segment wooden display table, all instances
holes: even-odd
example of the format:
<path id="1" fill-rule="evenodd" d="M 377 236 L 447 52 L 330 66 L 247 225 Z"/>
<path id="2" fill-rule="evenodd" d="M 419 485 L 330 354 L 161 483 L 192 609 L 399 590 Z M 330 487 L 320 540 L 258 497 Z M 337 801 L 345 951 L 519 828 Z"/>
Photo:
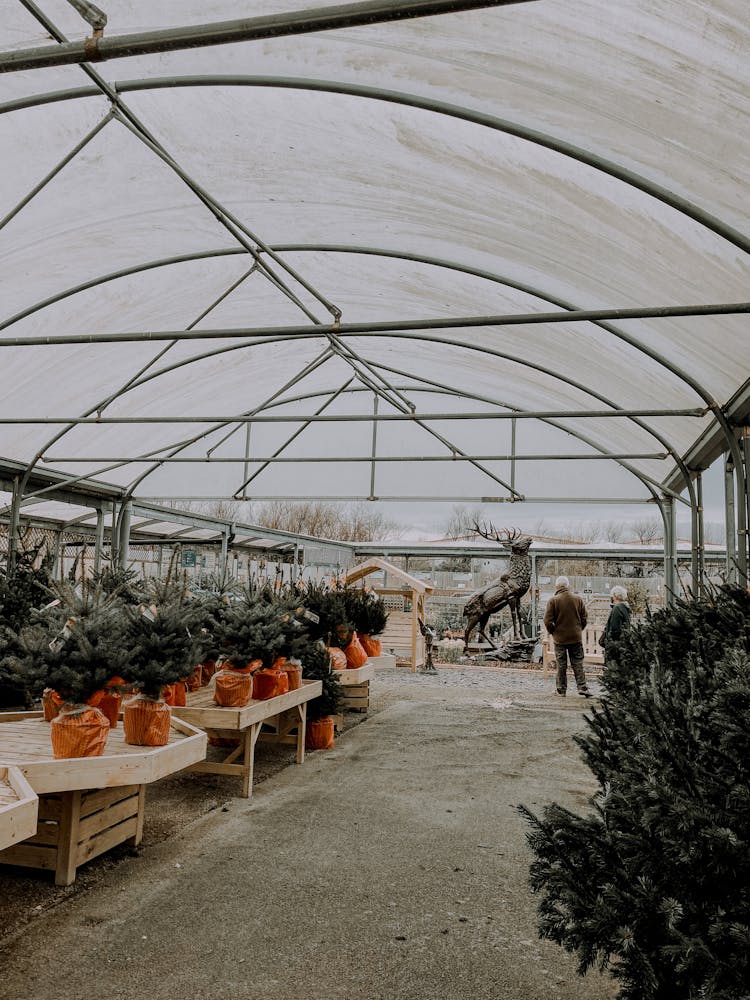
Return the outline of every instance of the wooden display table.
<path id="1" fill-rule="evenodd" d="M 124 842 L 139 843 L 142 838 L 146 784 L 182 769 L 206 757 L 206 735 L 173 715 L 169 743 L 163 747 L 142 747 L 126 744 L 121 724 L 109 733 L 104 756 L 55 760 L 52 755 L 49 727 L 39 712 L 26 713 L 0 713 L 0 766 L 12 765 L 17 767 L 40 798 L 37 826 L 28 839 L 0 852 L 0 863 L 55 871 L 55 884 L 66 885 L 73 883 L 79 865 Z"/>
<path id="2" fill-rule="evenodd" d="M 380 656 L 368 658 L 368 663 L 365 665 L 371 665 L 375 668 L 395 668 L 397 665 L 397 659 L 396 655 L 390 654 L 381 654 Z"/>
<path id="3" fill-rule="evenodd" d="M 255 747 L 259 739 L 297 745 L 297 764 L 304 762 L 307 702 L 322 694 L 322 681 L 303 680 L 300 688 L 267 700 L 251 700 L 246 706 L 235 708 L 217 706 L 214 702 L 214 684 L 187 694 L 187 706 L 173 708 L 173 712 L 187 722 L 208 732 L 212 737 L 227 738 L 239 738 L 239 745 L 232 747 L 223 761 L 206 760 L 191 766 L 191 771 L 225 775 L 238 775 L 242 777 L 242 797 L 251 798 Z M 260 736 L 264 723 L 270 731 Z"/>
<path id="4" fill-rule="evenodd" d="M 362 668 L 338 670 L 334 672 L 344 689 L 342 703 L 342 710 L 336 717 L 336 727 L 339 731 L 343 729 L 344 720 L 343 715 L 344 709 L 367 712 L 369 707 L 369 694 L 370 682 L 375 674 L 375 665 L 373 658 L 369 658 Z"/>
<path id="5" fill-rule="evenodd" d="M 17 767 L 0 767 L 0 850 L 31 837 L 36 832 L 39 801 L 37 796 Z"/>

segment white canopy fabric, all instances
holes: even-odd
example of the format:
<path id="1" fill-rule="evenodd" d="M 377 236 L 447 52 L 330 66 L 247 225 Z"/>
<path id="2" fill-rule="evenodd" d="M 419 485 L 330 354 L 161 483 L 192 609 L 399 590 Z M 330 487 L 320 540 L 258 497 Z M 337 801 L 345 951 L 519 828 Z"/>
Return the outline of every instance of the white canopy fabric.
<path id="1" fill-rule="evenodd" d="M 376 25 L 117 59 L 93 66 L 94 80 L 78 65 L 0 73 L 0 207 L 2 419 L 2 442 L 2 457 L 112 484 L 144 497 L 442 497 L 638 499 L 680 482 L 680 459 L 697 455 L 699 441 L 723 441 L 714 406 L 733 416 L 747 403 L 748 316 L 736 313 L 524 325 L 460 321 L 468 317 L 744 303 L 750 277 L 750 24 L 743 0 L 640 0 L 608 5 L 583 0 L 538 1 Z M 89 28 L 67 0 L 0 0 L 1 50 L 14 51 L 89 35 Z M 101 0 L 109 18 L 105 37 L 238 17 L 232 0 Z M 295 10 L 294 2 L 242 4 L 245 17 Z M 22 201 L 80 144 L 80 150 L 23 205 Z M 617 408 L 646 414 L 608 418 Z"/>

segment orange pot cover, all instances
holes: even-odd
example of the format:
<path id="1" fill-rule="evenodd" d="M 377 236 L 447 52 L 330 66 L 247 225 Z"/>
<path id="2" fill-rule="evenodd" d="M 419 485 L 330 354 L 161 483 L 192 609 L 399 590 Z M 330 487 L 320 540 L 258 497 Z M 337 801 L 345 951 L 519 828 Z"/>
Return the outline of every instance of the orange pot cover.
<path id="1" fill-rule="evenodd" d="M 253 696 L 254 678 L 247 668 L 241 671 L 225 668 L 216 673 L 215 680 L 214 702 L 218 705 L 224 707 L 241 707 L 247 705 Z"/>
<path id="2" fill-rule="evenodd" d="M 368 656 L 355 633 L 351 641 L 347 646 L 345 650 L 345 654 L 347 663 L 347 668 L 352 669 L 356 669 L 361 667 L 366 663 Z"/>
<path id="3" fill-rule="evenodd" d="M 373 638 L 369 635 L 361 634 L 358 637 L 360 642 L 368 657 L 377 657 L 382 655 L 382 643 L 380 639 Z"/>
<path id="4" fill-rule="evenodd" d="M 286 693 L 289 689 L 289 685 L 288 676 L 285 670 L 277 670 L 272 668 L 258 671 L 254 676 L 254 692 L 253 697 L 257 700 L 265 700 Z"/>
<path id="5" fill-rule="evenodd" d="M 108 720 L 98 708 L 89 706 L 72 706 L 68 708 L 63 707 L 50 724 L 50 732 L 54 758 L 59 759 L 101 756 L 104 750 L 110 728 Z"/>
<path id="6" fill-rule="evenodd" d="M 310 750 L 329 749 L 334 747 L 335 727 L 335 720 L 333 716 L 328 716 L 318 719 L 307 721 L 305 741 L 305 746 L 306 750 Z"/>
<path id="7" fill-rule="evenodd" d="M 126 743 L 133 745 L 146 746 L 163 746 L 168 744 L 171 721 L 171 715 L 169 707 L 164 701 L 155 701 L 141 696 L 137 696 L 123 705 L 123 725 Z"/>
<path id="8" fill-rule="evenodd" d="M 288 690 L 291 691 L 301 688 L 302 668 L 303 667 L 287 663 L 284 669 L 287 675 L 288 683 Z"/>
<path id="9" fill-rule="evenodd" d="M 281 670 L 285 669 L 287 662 L 287 656 L 278 656 L 274 661 L 271 669 L 277 670 Z"/>
<path id="10" fill-rule="evenodd" d="M 201 685 L 206 686 L 216 671 L 216 665 L 214 660 L 208 660 L 200 664 L 201 676 Z"/>
<path id="11" fill-rule="evenodd" d="M 122 697 L 119 692 L 112 690 L 108 690 L 100 702 L 98 706 L 100 710 L 107 718 L 111 728 L 116 728 L 122 703 Z"/>
<path id="12" fill-rule="evenodd" d="M 42 705 L 45 721 L 50 722 L 54 719 L 59 712 L 64 700 L 52 688 L 45 688 L 42 694 Z"/>
<path id="13" fill-rule="evenodd" d="M 338 647 L 327 647 L 331 658 L 331 666 L 333 670 L 343 670 L 347 668 L 347 658 L 345 652 Z"/>
<path id="14" fill-rule="evenodd" d="M 194 691 L 199 689 L 202 684 L 202 669 L 200 665 L 198 665 L 191 674 L 183 679 L 188 691 Z"/>

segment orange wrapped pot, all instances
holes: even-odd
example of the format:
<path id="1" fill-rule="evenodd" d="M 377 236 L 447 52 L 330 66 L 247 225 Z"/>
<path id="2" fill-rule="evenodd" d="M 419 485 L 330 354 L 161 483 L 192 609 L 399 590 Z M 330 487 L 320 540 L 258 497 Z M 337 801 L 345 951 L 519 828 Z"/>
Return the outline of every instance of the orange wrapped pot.
<path id="1" fill-rule="evenodd" d="M 343 670 L 347 668 L 347 658 L 345 653 L 340 647 L 327 647 L 331 660 L 331 666 L 333 670 Z"/>
<path id="2" fill-rule="evenodd" d="M 200 664 L 201 678 L 201 686 L 206 686 L 216 671 L 216 665 L 214 660 L 208 660 Z"/>
<path id="3" fill-rule="evenodd" d="M 301 686 L 302 672 L 302 667 L 295 664 L 287 663 L 283 668 L 287 675 L 288 685 L 288 691 L 298 690 Z"/>
<path id="4" fill-rule="evenodd" d="M 257 700 L 265 700 L 286 693 L 289 689 L 289 680 L 286 670 L 270 668 L 258 671 L 254 676 L 254 690 L 253 697 Z"/>
<path id="5" fill-rule="evenodd" d="M 110 728 L 108 720 L 98 708 L 86 705 L 74 705 L 64 704 L 50 724 L 50 732 L 54 759 L 92 757 L 102 755 L 105 747 Z"/>
<path id="6" fill-rule="evenodd" d="M 253 675 L 248 668 L 237 670 L 226 667 L 215 673 L 215 683 L 214 702 L 218 705 L 224 707 L 243 707 L 253 698 L 254 683 Z"/>
<path id="7" fill-rule="evenodd" d="M 63 703 L 63 699 L 52 688 L 45 688 L 41 698 L 43 711 L 45 721 L 51 722 L 58 714 Z"/>
<path id="8" fill-rule="evenodd" d="M 311 720 L 307 722 L 305 741 L 305 746 L 306 750 L 310 750 L 329 749 L 334 747 L 335 728 L 335 720 L 333 716 L 326 716 L 319 719 Z"/>
<path id="9" fill-rule="evenodd" d="M 100 710 L 107 718 L 111 728 L 116 728 L 122 703 L 122 697 L 120 693 L 111 689 L 106 691 L 98 706 Z"/>
<path id="10" fill-rule="evenodd" d="M 202 670 L 201 665 L 197 665 L 190 675 L 183 679 L 188 691 L 194 691 L 199 689 L 202 685 Z"/>
<path id="11" fill-rule="evenodd" d="M 126 743 L 133 745 L 146 746 L 163 746 L 168 744 L 171 721 L 171 715 L 169 707 L 164 701 L 151 699 L 143 695 L 138 695 L 123 705 L 123 725 Z"/>
<path id="12" fill-rule="evenodd" d="M 362 667 L 367 662 L 368 655 L 361 644 L 355 631 L 352 639 L 345 649 L 346 665 L 348 669 L 356 669 Z"/>
<path id="13" fill-rule="evenodd" d="M 382 655 L 382 643 L 380 639 L 373 638 L 369 635 L 361 634 L 358 637 L 360 642 L 368 657 L 377 657 Z"/>

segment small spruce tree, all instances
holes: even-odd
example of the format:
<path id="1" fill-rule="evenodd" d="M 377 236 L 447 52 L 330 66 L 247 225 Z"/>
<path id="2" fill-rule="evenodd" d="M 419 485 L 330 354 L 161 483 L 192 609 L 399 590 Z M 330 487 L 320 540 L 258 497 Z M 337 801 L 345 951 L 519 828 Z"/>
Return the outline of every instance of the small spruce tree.
<path id="1" fill-rule="evenodd" d="M 580 974 L 597 964 L 621 983 L 620 1000 L 740 1000 L 750 993 L 750 593 L 737 587 L 723 587 L 703 601 L 682 601 L 652 616 L 644 625 L 626 630 L 620 642 L 608 650 L 604 701 L 588 720 L 588 733 L 574 737 L 599 785 L 590 814 L 582 817 L 556 804 L 546 807 L 541 818 L 520 807 L 531 826 L 529 841 L 536 858 L 531 865 L 531 888 L 539 894 L 539 933 L 578 955 Z"/>

